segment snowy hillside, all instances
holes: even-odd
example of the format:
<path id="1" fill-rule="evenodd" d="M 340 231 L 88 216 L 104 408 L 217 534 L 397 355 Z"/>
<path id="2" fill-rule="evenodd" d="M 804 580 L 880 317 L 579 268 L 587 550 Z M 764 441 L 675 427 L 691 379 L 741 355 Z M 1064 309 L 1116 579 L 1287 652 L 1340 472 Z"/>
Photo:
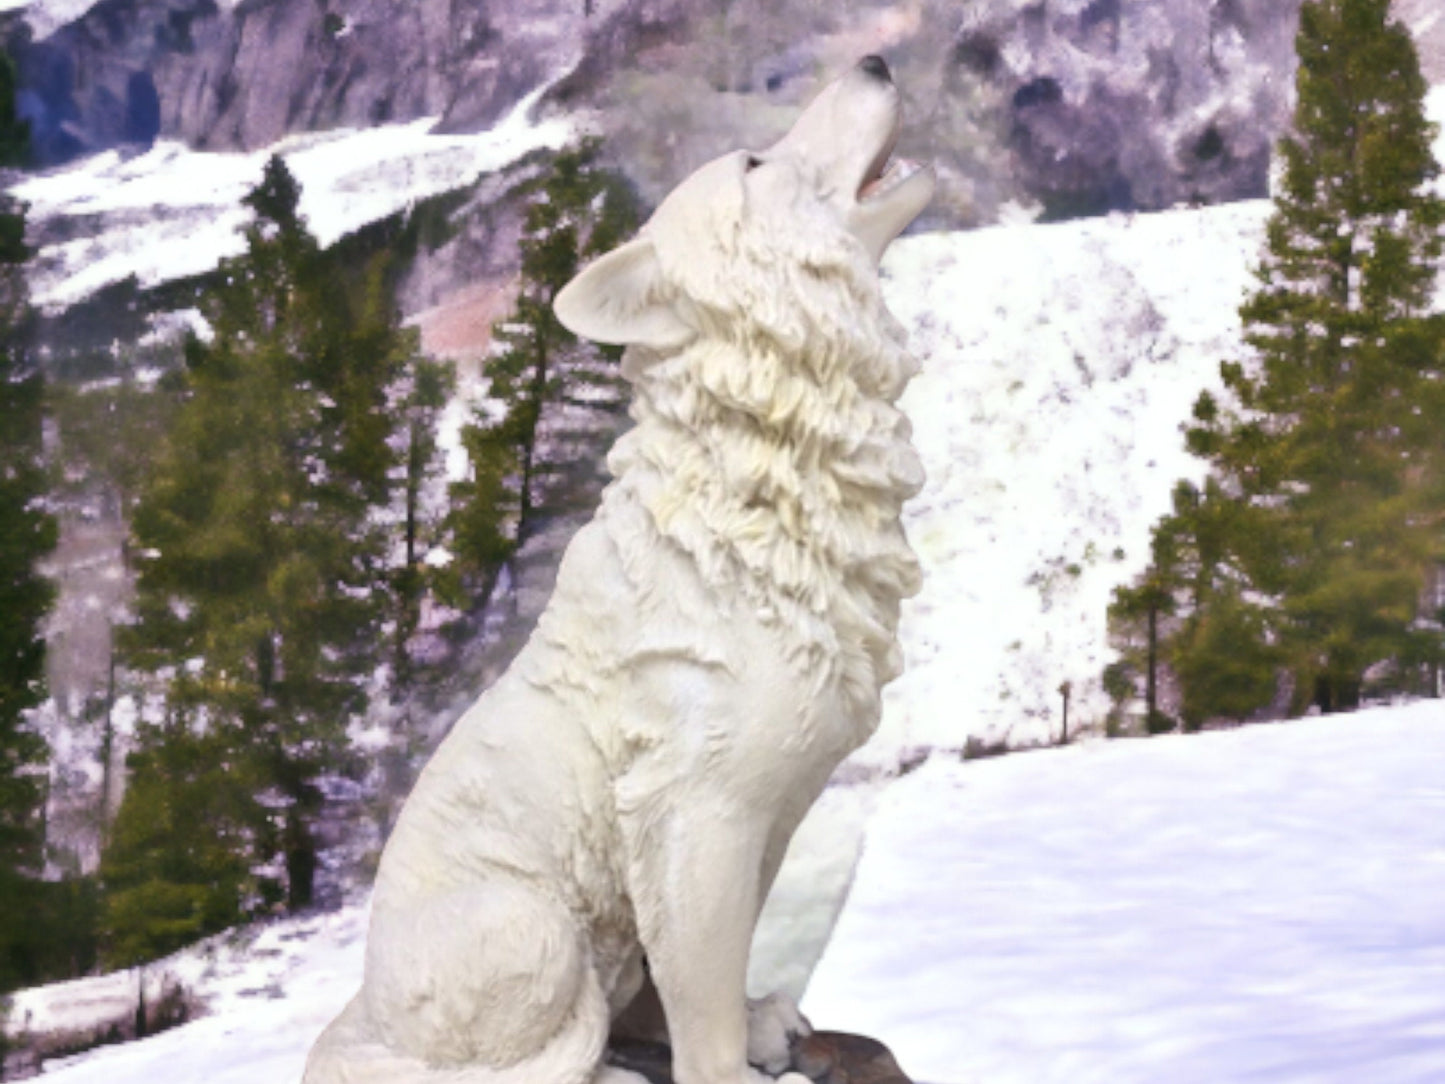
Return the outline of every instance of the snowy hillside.
<path id="1" fill-rule="evenodd" d="M 870 827 L 856 885 L 803 1005 L 815 1021 L 883 1037 L 917 1079 L 960 1084 L 1227 1084 L 1241 1082 L 1422 1084 L 1445 1078 L 1445 705 L 1434 700 L 1400 708 L 1141 742 L 1098 743 L 964 764 L 938 758 L 892 787 Z"/>
<path id="2" fill-rule="evenodd" d="M 890 787 L 870 827 L 856 885 L 803 1005 L 817 1025 L 863 1031 L 887 1041 L 913 1078 L 938 1084 L 1182 1084 L 1348 1082 L 1418 1084 L 1445 1079 L 1445 935 L 1445 705 L 1426 704 L 1193 736 L 1082 745 L 967 763 L 941 755 Z M 310 1042 L 356 988 L 364 916 L 353 910 L 270 926 L 245 953 L 192 954 L 181 967 L 214 997 L 212 1016 L 144 1041 L 50 1065 L 44 1079 L 60 1084 L 293 1084 Z M 76 1014 L 74 994 L 54 988 L 21 995 L 17 1019 L 60 999 Z"/>
<path id="3" fill-rule="evenodd" d="M 332 914 L 297 919 L 220 936 L 146 970 L 147 998 L 152 1005 L 158 992 L 178 982 L 206 998 L 209 1014 L 193 1023 L 140 1042 L 104 1048 L 73 1060 L 48 1063 L 45 1079 L 107 1081 L 113 1084 L 292 1084 L 299 1079 L 306 1050 L 319 1031 L 354 992 L 360 976 L 360 953 L 365 927 L 365 909 L 354 907 Z M 138 976 L 133 971 L 21 992 L 14 999 L 8 1026 L 12 1033 L 60 1027 L 79 1030 L 127 1014 L 136 1005 Z"/>
<path id="4" fill-rule="evenodd" d="M 258 183 L 267 158 L 280 154 L 302 186 L 301 211 L 312 233 L 324 245 L 425 198 L 459 188 L 540 148 L 559 148 L 576 134 L 572 122 L 558 116 L 535 123 L 530 114 L 544 87 L 520 103 L 510 116 L 487 132 L 471 135 L 433 134 L 436 118 L 405 124 L 291 137 L 274 147 L 253 154 L 196 152 L 164 140 L 142 155 L 128 158 L 110 150 L 68 168 L 30 177 L 10 190 L 29 205 L 31 223 L 57 223 L 57 240 L 42 242 L 31 276 L 32 299 L 42 308 L 55 313 L 132 274 L 143 287 L 210 270 L 224 257 L 240 254 L 246 245 L 240 230 L 250 215 L 239 201 Z"/>
<path id="5" fill-rule="evenodd" d="M 887 258 L 889 304 L 908 326 L 923 369 L 904 400 L 929 477 L 922 495 L 906 510 L 908 531 L 927 573 L 923 592 L 904 608 L 905 675 L 887 693 L 884 726 L 871 752 L 910 746 L 961 746 L 969 735 L 1015 743 L 1046 739 L 1061 727 L 1060 683 L 1072 682 L 1071 720 L 1099 720 L 1106 707 L 1098 682 L 1106 657 L 1105 616 L 1110 590 L 1144 567 L 1151 523 L 1167 509 L 1173 482 L 1201 468 L 1185 454 L 1179 429 L 1200 389 L 1216 382 L 1218 363 L 1239 350 L 1237 310 L 1260 247 L 1268 203 L 1245 203 L 1216 208 L 904 239 Z"/>
<path id="6" fill-rule="evenodd" d="M 1219 362 L 1242 356 L 1237 308 L 1251 286 L 1271 203 L 1259 200 L 1210 208 L 904 238 L 891 249 L 884 265 L 889 305 L 909 328 L 911 345 L 924 366 L 904 400 L 929 477 L 923 492 L 906 510 L 907 530 L 928 574 L 921 596 L 905 604 L 903 634 L 908 670 L 886 693 L 884 725 L 860 759 L 892 764 L 898 749 L 923 746 L 961 747 L 968 736 L 1018 745 L 1060 733 L 1061 683 L 1071 683 L 1070 725 L 1100 721 L 1107 708 L 1099 677 L 1110 657 L 1104 624 L 1111 590 L 1141 572 L 1148 560 L 1149 527 L 1168 509 L 1174 482 L 1201 476 L 1202 464 L 1185 453 L 1181 429 L 1200 390 L 1217 387 Z M 1432 118 L 1445 122 L 1445 88 L 1435 88 L 1427 101 Z M 1435 151 L 1445 161 L 1445 132 Z"/>

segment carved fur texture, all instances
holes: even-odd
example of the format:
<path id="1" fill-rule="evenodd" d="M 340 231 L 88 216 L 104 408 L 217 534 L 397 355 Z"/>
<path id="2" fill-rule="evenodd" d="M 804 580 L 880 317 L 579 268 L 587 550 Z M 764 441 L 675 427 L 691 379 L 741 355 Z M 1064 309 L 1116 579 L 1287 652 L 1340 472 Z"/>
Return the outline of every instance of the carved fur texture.
<path id="1" fill-rule="evenodd" d="M 639 999 L 661 1001 L 678 1084 L 749 1084 L 787 1066 L 787 1035 L 808 1028 L 785 998 L 748 1004 L 744 984 L 752 930 L 793 831 L 836 765 L 877 727 L 881 687 L 901 670 L 896 635 L 900 600 L 919 589 L 919 569 L 898 521 L 903 502 L 922 486 L 922 471 L 896 401 L 916 368 L 880 296 L 876 265 L 883 249 L 929 199 L 931 175 L 886 163 L 899 125 L 899 96 L 882 62 L 869 57 L 824 91 L 781 142 L 764 152 L 730 154 L 701 168 L 664 202 L 636 240 L 593 264 L 557 299 L 558 316 L 582 336 L 626 344 L 635 424 L 608 457 L 615 479 L 563 558 L 552 600 L 515 664 L 459 721 L 420 777 L 380 861 L 361 992 L 312 1049 L 305 1084 L 609 1084 L 638 1078 L 602 1063 L 611 1022 Z"/>

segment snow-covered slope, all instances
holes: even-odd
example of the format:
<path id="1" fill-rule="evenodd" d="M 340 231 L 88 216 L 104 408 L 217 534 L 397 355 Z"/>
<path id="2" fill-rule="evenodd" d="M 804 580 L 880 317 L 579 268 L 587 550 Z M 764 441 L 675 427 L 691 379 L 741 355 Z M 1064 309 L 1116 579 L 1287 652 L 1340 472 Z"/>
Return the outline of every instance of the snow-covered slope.
<path id="1" fill-rule="evenodd" d="M 1105 708 L 1098 678 L 1106 661 L 1105 614 L 1111 589 L 1144 567 L 1150 524 L 1167 509 L 1173 483 L 1201 470 L 1185 453 L 1179 428 L 1200 389 L 1216 382 L 1219 361 L 1238 353 L 1238 308 L 1260 245 L 1268 204 L 1247 202 L 1218 208 L 904 239 L 887 259 L 890 307 L 908 324 L 923 369 L 904 399 L 929 476 L 923 494 L 906 510 L 908 531 L 928 573 L 923 592 L 904 609 L 905 675 L 887 693 L 884 726 L 865 756 L 911 745 L 962 746 L 968 735 L 1016 743 L 1047 738 L 1061 723 L 1060 683 L 1072 682 L 1071 722 L 1097 720 Z"/>
<path id="2" fill-rule="evenodd" d="M 1179 1084 L 1348 1082 L 1418 1084 L 1445 1079 L 1445 906 L 1445 705 L 1437 701 L 1346 716 L 1147 741 L 1103 742 L 964 763 L 941 755 L 890 787 L 869 829 L 857 883 L 803 1005 L 817 1025 L 870 1033 L 888 1042 L 913 1078 L 938 1084 Z M 212 1016 L 150 1039 L 49 1065 L 45 1079 L 60 1084 L 294 1084 L 313 1038 L 356 988 L 364 914 L 354 907 L 337 915 L 270 926 L 244 955 L 212 950 L 209 979 L 204 956 L 193 955 L 181 968 L 214 997 Z M 65 988 L 23 994 L 20 1008 L 40 1014 Z"/>
<path id="3" fill-rule="evenodd" d="M 138 1042 L 47 1063 L 45 1079 L 132 1084 L 289 1084 L 299 1081 L 309 1044 L 354 992 L 359 982 L 366 911 L 355 905 L 333 914 L 279 922 L 233 936 L 222 935 L 146 970 L 148 997 L 173 980 L 204 996 L 210 1014 L 187 1025 Z M 88 1028 L 94 1022 L 123 1015 L 136 1004 L 138 975 L 130 972 L 25 991 L 15 997 L 8 1026 L 12 1034 L 28 1028 Z"/>
<path id="4" fill-rule="evenodd" d="M 398 125 L 291 137 L 272 148 L 251 154 L 194 152 L 175 142 L 160 141 L 145 154 L 127 158 L 112 150 L 68 168 L 27 178 L 10 190 L 28 204 L 31 223 L 56 223 L 57 240 L 42 242 L 31 275 L 32 298 L 41 308 L 55 313 L 132 274 L 144 287 L 213 269 L 222 258 L 245 250 L 241 228 L 251 217 L 239 201 L 259 182 L 266 159 L 281 154 L 302 187 L 301 213 L 322 245 L 421 200 L 463 186 L 542 147 L 557 148 L 575 136 L 573 123 L 558 116 L 535 122 L 530 114 L 544 88 L 521 102 L 510 116 L 489 131 L 472 135 L 433 134 L 436 118 Z"/>
<path id="5" fill-rule="evenodd" d="M 879 1035 L 917 1079 L 957 1084 L 1224 1084 L 1228 1082 L 1419 1084 L 1445 1079 L 1445 702 L 1429 700 L 1402 708 L 1148 741 L 1100 743 L 963 764 L 939 757 L 892 787 L 870 827 L 856 885 L 803 1007 L 817 1023 Z"/>
<path id="6" fill-rule="evenodd" d="M 1200 477 L 1204 465 L 1185 453 L 1181 429 L 1200 390 L 1217 387 L 1219 362 L 1242 357 L 1238 306 L 1252 287 L 1271 203 L 1257 200 L 1211 208 L 904 238 L 891 249 L 884 265 L 890 307 L 906 324 L 923 369 L 903 400 L 929 476 L 924 491 L 905 511 L 909 534 L 928 575 L 921 595 L 905 605 L 903 636 L 908 670 L 886 693 L 884 724 L 860 759 L 890 764 L 904 747 L 962 745 L 968 736 L 1018 745 L 1058 734 L 1062 720 L 1061 684 L 1070 682 L 1070 726 L 1100 721 L 1107 707 L 1099 676 L 1110 655 L 1106 640 L 1106 610 L 1112 588 L 1136 576 L 1147 563 L 1150 526 L 1167 511 L 1175 481 Z M 1445 121 L 1445 86 L 1432 91 L 1426 105 L 1436 122 Z M 1445 161 L 1445 132 L 1435 151 Z"/>

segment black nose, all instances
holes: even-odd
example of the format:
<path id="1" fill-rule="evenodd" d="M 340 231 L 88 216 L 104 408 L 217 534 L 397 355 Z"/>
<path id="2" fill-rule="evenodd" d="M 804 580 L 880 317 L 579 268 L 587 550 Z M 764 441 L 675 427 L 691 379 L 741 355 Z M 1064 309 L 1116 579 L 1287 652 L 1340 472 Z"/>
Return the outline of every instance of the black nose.
<path id="1" fill-rule="evenodd" d="M 864 57 L 859 63 L 859 68 L 870 76 L 885 82 L 892 82 L 891 72 L 883 58 L 875 54 Z"/>

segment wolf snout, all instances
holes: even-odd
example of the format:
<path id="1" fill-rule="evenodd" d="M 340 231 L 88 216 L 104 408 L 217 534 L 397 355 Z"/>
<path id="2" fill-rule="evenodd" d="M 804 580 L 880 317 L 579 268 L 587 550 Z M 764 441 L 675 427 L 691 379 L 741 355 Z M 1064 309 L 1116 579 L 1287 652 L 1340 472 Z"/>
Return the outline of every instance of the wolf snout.
<path id="1" fill-rule="evenodd" d="M 858 65 L 859 69 L 868 75 L 878 80 L 891 83 L 893 81 L 889 67 L 882 57 L 875 54 L 871 54 L 862 58 Z"/>

